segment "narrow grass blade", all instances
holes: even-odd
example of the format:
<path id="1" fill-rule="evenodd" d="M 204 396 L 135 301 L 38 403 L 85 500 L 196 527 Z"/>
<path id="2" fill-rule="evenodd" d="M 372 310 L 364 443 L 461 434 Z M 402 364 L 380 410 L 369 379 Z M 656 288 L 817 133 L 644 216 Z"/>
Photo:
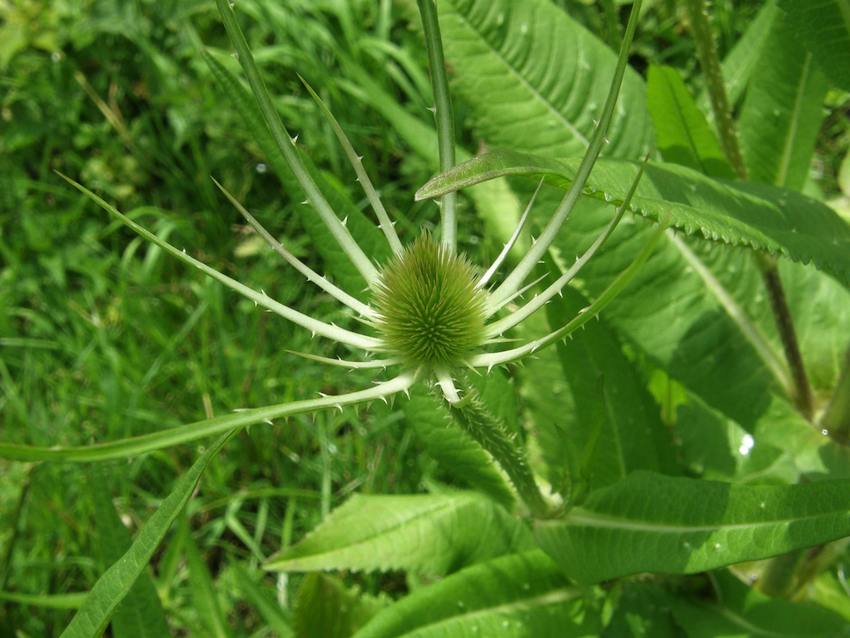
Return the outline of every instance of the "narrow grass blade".
<path id="1" fill-rule="evenodd" d="M 559 277 L 541 293 L 535 297 L 521 308 L 488 326 L 488 337 L 497 336 L 518 325 L 528 317 L 541 308 L 556 295 L 560 295 L 564 288 L 578 273 L 581 269 L 593 256 L 612 233 L 629 207 L 632 198 L 643 174 L 644 162 L 636 175 L 623 202 L 617 209 L 613 218 L 589 247 L 564 274 Z"/>
<path id="2" fill-rule="evenodd" d="M 70 593 L 62 594 L 27 594 L 15 592 L 0 592 L 0 601 L 46 609 L 67 610 L 71 610 L 80 608 L 89 592 Z"/>
<path id="3" fill-rule="evenodd" d="M 628 54 L 640 14 L 641 0 L 636 0 L 633 5 L 616 66 L 615 73 L 600 118 L 578 170 L 574 181 L 542 233 L 538 240 L 518 264 L 514 270 L 491 295 L 495 304 L 508 297 L 519 288 L 555 239 L 564 221 L 578 200 L 588 177 L 605 143 L 605 136 L 611 121 L 628 60 Z"/>
<path id="4" fill-rule="evenodd" d="M 215 584 L 200 551 L 191 536 L 191 532 L 187 529 L 185 548 L 185 555 L 189 573 L 189 580 L 193 605 L 203 626 L 206 631 L 205 635 L 211 638 L 230 638 L 232 634 L 227 624 L 226 617 L 222 612 L 216 591 Z"/>
<path id="5" fill-rule="evenodd" d="M 293 140 L 280 118 L 272 102 L 271 97 L 255 63 L 253 55 L 237 22 L 233 8 L 228 0 L 215 0 L 221 15 L 226 29 L 267 126 L 291 170 L 306 193 L 308 198 L 342 249 L 369 284 L 376 282 L 379 274 L 371 261 L 336 215 L 304 166 L 293 147 Z"/>
<path id="6" fill-rule="evenodd" d="M 247 602 L 254 607 L 259 615 L 270 629 L 280 638 L 291 638 L 295 635 L 290 625 L 290 612 L 279 604 L 273 588 L 264 586 L 256 581 L 243 565 L 236 563 L 231 567 L 237 588 Z"/>
<path id="7" fill-rule="evenodd" d="M 189 500 L 208 464 L 236 431 L 232 430 L 222 436 L 204 452 L 186 473 L 176 483 L 173 490 L 142 528 L 128 551 L 99 578 L 79 610 L 60 638 L 95 638 L 101 635 L 116 608 L 124 598 L 145 568 L 172 524 Z"/>
<path id="8" fill-rule="evenodd" d="M 212 178 L 217 187 L 263 239 L 276 252 L 289 264 L 310 281 L 342 303 L 365 317 L 374 318 L 375 312 L 367 305 L 347 293 L 332 283 L 298 259 L 270 234 L 250 212 L 221 184 L 214 178 Z"/>
<path id="9" fill-rule="evenodd" d="M 390 380 L 367 389 L 345 394 L 292 402 L 251 409 L 200 421 L 153 433 L 85 446 L 73 447 L 42 447 L 0 443 L 0 458 L 26 462 L 49 461 L 90 462 L 111 459 L 131 457 L 156 450 L 171 447 L 251 425 L 307 412 L 338 407 L 385 398 L 409 389 L 417 378 L 414 372 L 406 372 Z"/>
<path id="10" fill-rule="evenodd" d="M 72 179 L 60 173 L 60 176 L 110 214 L 144 238 L 160 247 L 167 252 L 185 263 L 197 269 L 261 306 L 314 333 L 354 347 L 369 350 L 374 350 L 380 348 L 380 342 L 376 339 L 355 333 L 310 317 L 272 299 L 265 294 L 254 290 L 192 257 L 152 233 L 126 216 L 93 192 Z"/>
<path id="11" fill-rule="evenodd" d="M 394 253 L 398 254 L 402 251 L 403 247 L 392 223 L 380 198 L 363 166 L 362 159 L 356 152 L 334 115 L 320 97 L 306 81 L 299 75 L 303 84 L 328 120 L 336 136 L 355 172 L 359 182 L 378 219 L 380 227 L 386 237 L 389 244 Z"/>
<path id="12" fill-rule="evenodd" d="M 601 312 L 610 302 L 638 273 L 640 269 L 649 257 L 658 241 L 668 227 L 664 224 L 654 233 L 636 258 L 583 312 L 561 327 L 545 336 L 531 341 L 514 349 L 480 355 L 470 358 L 469 364 L 475 367 L 489 368 L 521 359 L 569 335 Z"/>

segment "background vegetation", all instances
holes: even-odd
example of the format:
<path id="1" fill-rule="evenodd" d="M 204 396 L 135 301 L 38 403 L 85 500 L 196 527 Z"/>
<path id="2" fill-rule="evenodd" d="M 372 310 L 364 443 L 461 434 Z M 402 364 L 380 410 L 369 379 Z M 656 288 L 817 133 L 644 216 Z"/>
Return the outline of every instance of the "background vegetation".
<path id="1" fill-rule="evenodd" d="M 219 179 L 317 270 L 321 262 L 297 213 L 298 202 L 285 192 L 199 52 L 205 47 L 227 67 L 237 69 L 214 3 L 208 1 L 10 0 L 0 3 L 0 435 L 3 440 L 39 445 L 80 444 L 144 433 L 245 407 L 349 390 L 358 380 L 294 358 L 285 350 L 318 350 L 308 336 L 195 274 L 102 215 L 52 172 L 58 169 L 98 191 L 162 237 L 286 303 L 333 322 L 340 310 L 280 265 L 215 188 L 209 176 Z M 254 427 L 237 435 L 206 471 L 202 490 L 152 563 L 156 590 L 175 635 L 284 635 L 304 577 L 264 573 L 259 564 L 300 538 L 353 493 L 415 493 L 450 477 L 426 453 L 402 405 L 293 418 L 277 427 Z M 383 0 L 238 0 L 247 35 L 288 125 L 340 194 L 366 206 L 331 131 L 298 79 L 299 73 L 320 91 L 365 159 L 367 169 L 408 237 L 437 220 L 432 202 L 413 202 L 413 193 L 437 170 L 426 59 L 413 2 Z M 100 465 L 0 463 L 0 593 L 0 636 L 57 636 L 103 569 L 121 553 L 121 534 L 136 532 L 199 453 L 196 445 Z M 642 74 L 650 62 L 679 68 L 695 95 L 703 91 L 682 2 L 647 2 L 630 63 Z M 850 137 L 848 93 L 831 90 L 806 191 L 840 201 L 839 175 Z M 498 244 L 498 214 L 465 197 L 461 209 L 462 247 L 482 262 Z M 555 2 L 616 50 L 628 8 L 615 2 Z M 716 1 L 711 15 L 722 56 L 736 43 L 762 3 Z M 358 609 L 401 595 L 418 584 L 393 571 L 343 579 L 366 593 Z M 480 145 L 463 97 L 454 100 L 460 140 L 473 153 Z M 513 412 L 527 416 L 536 398 L 521 394 Z M 309 582 L 316 592 L 336 581 Z"/>

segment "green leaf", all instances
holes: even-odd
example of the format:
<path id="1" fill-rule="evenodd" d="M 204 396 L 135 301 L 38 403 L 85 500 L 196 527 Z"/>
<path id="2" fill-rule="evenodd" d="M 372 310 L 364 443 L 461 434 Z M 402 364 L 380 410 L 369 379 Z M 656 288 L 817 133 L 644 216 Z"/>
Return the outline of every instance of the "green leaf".
<path id="1" fill-rule="evenodd" d="M 173 522 L 178 517 L 189 500 L 208 464 L 235 432 L 228 432 L 215 441 L 176 482 L 170 494 L 162 501 L 161 505 L 141 529 L 129 549 L 99 578 L 79 610 L 62 634 L 62 638 L 95 638 L 100 636 L 118 606 L 129 592 L 145 568 Z"/>
<path id="2" fill-rule="evenodd" d="M 355 589 L 348 588 L 338 579 L 327 575 L 314 573 L 306 576 L 298 590 L 294 606 L 294 617 L 295 635 L 305 638 L 317 637 L 328 638 L 348 638 L 364 625 L 386 605 L 386 600 L 362 594 Z"/>
<path id="3" fill-rule="evenodd" d="M 759 437 L 755 437 L 729 418 L 708 406 L 697 397 L 689 393 L 686 403 L 678 407 L 675 430 L 679 445 L 679 450 L 683 463 L 698 477 L 715 480 L 761 483 L 787 484 L 797 482 L 800 473 L 791 454 Z"/>
<path id="4" fill-rule="evenodd" d="M 510 555 L 467 568 L 435 584 L 417 591 L 381 612 L 357 634 L 354 638 L 419 638 L 492 636 L 521 637 L 556 636 L 566 638 L 576 636 L 598 636 L 600 628 L 596 616 L 582 598 L 582 590 L 571 585 L 545 555 L 536 550 L 527 553 Z"/>
<path id="5" fill-rule="evenodd" d="M 659 586 L 651 583 L 623 582 L 620 588 L 613 590 L 614 596 L 612 603 L 614 610 L 612 618 L 602 634 L 602 638 L 681 638 L 684 634 L 673 618 L 671 612 L 671 596 Z"/>
<path id="6" fill-rule="evenodd" d="M 672 226 L 690 235 L 697 235 L 733 246 L 748 246 L 775 255 L 781 255 L 802 263 L 813 263 L 850 287 L 850 226 L 824 205 L 800 194 L 764 185 L 716 181 L 685 167 L 661 163 L 648 163 L 631 204 L 633 211 L 659 222 L 669 215 Z M 496 177 L 508 175 L 553 175 L 569 183 L 575 174 L 579 160 L 571 159 L 560 161 L 514 151 L 498 150 L 475 158 L 433 178 L 417 192 L 417 199 L 436 197 L 447 190 L 455 190 Z M 614 207 L 621 203 L 640 166 L 635 163 L 603 158 L 598 161 L 587 183 L 585 194 L 603 201 Z"/>
<path id="7" fill-rule="evenodd" d="M 780 7 L 786 12 L 793 39 L 802 41 L 812 53 L 821 69 L 828 77 L 832 85 L 850 91 L 850 0 L 779 0 Z"/>
<path id="8" fill-rule="evenodd" d="M 775 0 L 767 0 L 722 62 L 722 73 L 730 105 L 736 105 L 744 95 L 767 41 L 774 22 L 780 13 Z M 699 105 L 705 111 L 711 110 L 707 91 L 700 96 Z"/>
<path id="9" fill-rule="evenodd" d="M 620 343 L 603 320 L 587 324 L 584 330 L 575 333 L 570 340 L 558 344 L 557 348 L 563 374 L 569 385 L 575 412 L 571 420 L 572 426 L 563 434 L 578 452 L 588 472 L 587 479 L 594 488 L 612 484 L 638 469 L 660 471 L 659 456 L 672 457 L 672 441 L 665 441 L 669 434 L 661 422 L 659 410 L 631 362 L 623 354 Z M 562 298 L 553 299 L 547 306 L 550 325 L 560 325 L 589 304 L 578 291 L 569 290 Z"/>
<path id="10" fill-rule="evenodd" d="M 799 191 L 807 180 L 816 139 L 826 112 L 823 105 L 828 86 L 825 78 L 815 64 L 812 57 L 794 35 L 786 19 L 780 16 L 775 22 L 750 83 L 739 120 L 739 134 L 743 156 L 751 179 Z"/>
<path id="11" fill-rule="evenodd" d="M 709 127 L 705 117 L 694 101 L 679 74 L 674 68 L 663 66 L 651 66 L 648 74 L 647 95 L 648 107 L 655 125 L 656 144 L 665 161 L 692 168 L 708 176 L 732 178 L 734 174 L 714 133 Z"/>
<path id="12" fill-rule="evenodd" d="M 669 597 L 673 615 L 682 627 L 686 627 L 689 638 L 742 638 L 752 636 L 768 636 L 776 638 L 833 638 L 847 634 L 847 620 L 837 613 L 810 603 L 802 603 L 770 598 L 738 581 L 731 573 L 719 572 L 714 576 L 721 589 L 720 602 L 690 601 L 684 597 Z"/>
<path id="13" fill-rule="evenodd" d="M 231 635 L 225 617 L 222 612 L 219 600 L 216 593 L 216 588 L 206 564 L 195 542 L 192 537 L 191 530 L 187 529 L 184 547 L 189 575 L 189 581 L 192 597 L 192 605 L 198 616 L 205 630 L 204 635 L 217 638 L 226 638 Z"/>
<path id="14" fill-rule="evenodd" d="M 473 493 L 451 493 L 435 495 L 387 496 L 356 495 L 334 511 L 312 532 L 299 543 L 283 550 L 268 560 L 265 566 L 269 570 L 288 571 L 347 570 L 364 571 L 399 569 L 434 575 L 446 574 L 463 566 L 510 552 L 528 548 L 531 541 L 530 533 L 522 521 L 512 517 L 490 500 Z"/>
<path id="15" fill-rule="evenodd" d="M 413 390 L 409 401 L 404 404 L 403 409 L 406 419 L 423 442 L 429 454 L 437 460 L 443 470 L 455 480 L 466 486 L 473 487 L 483 492 L 505 507 L 511 507 L 515 501 L 512 491 L 493 461 L 478 443 L 454 424 L 442 401 L 438 400 L 433 394 L 424 390 Z"/>
<path id="16" fill-rule="evenodd" d="M 439 0 L 440 18 L 447 62 L 451 68 L 464 67 L 463 71 L 455 74 L 453 88 L 458 97 L 472 105 L 476 129 L 485 140 L 500 137 L 523 137 L 525 146 L 558 158 L 583 154 L 607 94 L 618 56 L 602 42 L 548 0 Z M 620 101 L 609 131 L 610 143 L 604 151 L 611 156 L 633 158 L 645 155 L 652 144 L 651 122 L 645 107 L 645 92 L 638 74 L 628 68 L 620 93 Z M 477 107 L 486 101 L 486 108 Z"/>
<path id="17" fill-rule="evenodd" d="M 563 519 L 538 522 L 535 533 L 539 544 L 562 568 L 566 574 L 580 582 L 589 583 L 640 572 L 695 573 L 735 563 L 760 559 L 827 542 L 850 535 L 850 480 L 835 480 L 788 486 L 752 486 L 665 476 L 646 472 L 637 472 L 621 482 L 592 494 L 582 506 L 571 509 Z"/>
<path id="18" fill-rule="evenodd" d="M 167 622 L 153 581 L 148 570 L 143 569 L 127 594 L 115 610 L 111 620 L 112 632 L 116 638 L 158 638 L 169 633 Z M 131 546 L 132 540 L 129 532 L 120 519 L 112 501 L 108 487 L 117 484 L 107 468 L 97 467 L 90 474 L 91 492 L 97 524 L 95 549 L 102 572 L 118 561 Z"/>

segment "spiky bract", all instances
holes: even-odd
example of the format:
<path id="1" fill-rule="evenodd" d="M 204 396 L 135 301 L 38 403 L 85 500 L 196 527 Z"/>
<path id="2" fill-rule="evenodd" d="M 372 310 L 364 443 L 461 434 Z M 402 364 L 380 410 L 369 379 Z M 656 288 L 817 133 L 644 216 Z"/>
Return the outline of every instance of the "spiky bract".
<path id="1" fill-rule="evenodd" d="M 379 314 L 376 323 L 387 350 L 409 365 L 434 368 L 459 365 L 467 355 L 484 342 L 484 305 L 486 292 L 476 288 L 476 271 L 466 258 L 458 255 L 434 241 L 430 234 L 425 233 L 387 264 L 382 271 L 374 293 L 374 306 Z"/>

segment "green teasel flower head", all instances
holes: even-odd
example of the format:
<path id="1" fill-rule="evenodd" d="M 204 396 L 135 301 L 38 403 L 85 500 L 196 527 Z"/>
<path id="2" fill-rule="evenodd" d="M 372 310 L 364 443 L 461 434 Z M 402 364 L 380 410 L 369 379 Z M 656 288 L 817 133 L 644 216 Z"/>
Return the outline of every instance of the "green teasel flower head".
<path id="1" fill-rule="evenodd" d="M 444 244 L 437 243 L 428 232 L 423 232 L 420 237 L 389 261 L 382 269 L 373 293 L 373 303 L 377 313 L 375 325 L 388 352 L 408 366 L 430 369 L 458 366 L 486 340 L 485 322 L 486 291 L 477 286 L 476 269 L 465 256 L 454 253 Z"/>

